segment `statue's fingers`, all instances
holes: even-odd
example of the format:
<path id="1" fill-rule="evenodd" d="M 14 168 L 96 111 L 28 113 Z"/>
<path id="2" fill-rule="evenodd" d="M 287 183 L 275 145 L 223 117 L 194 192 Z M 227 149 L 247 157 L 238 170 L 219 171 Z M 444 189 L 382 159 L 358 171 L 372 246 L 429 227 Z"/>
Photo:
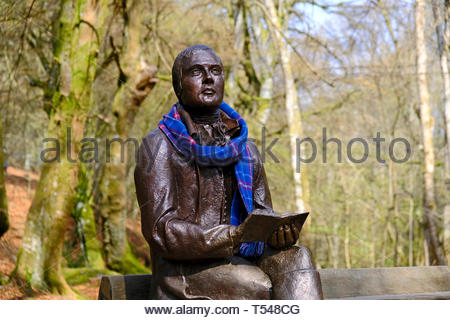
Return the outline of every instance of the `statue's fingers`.
<path id="1" fill-rule="evenodd" d="M 281 225 L 278 231 L 278 245 L 281 249 L 281 247 L 285 247 L 286 243 L 285 238 L 283 225 L 282 227 Z"/>
<path id="2" fill-rule="evenodd" d="M 292 233 L 291 226 L 289 225 L 284 225 L 284 233 L 286 242 L 286 246 L 290 246 L 294 244 L 294 238 Z"/>
<path id="3" fill-rule="evenodd" d="M 296 225 L 294 224 L 292 224 L 291 227 L 292 233 L 293 231 L 294 239 L 294 243 L 296 243 L 298 241 L 300 232 Z"/>
<path id="4" fill-rule="evenodd" d="M 274 232 L 273 232 L 269 241 L 270 246 L 275 247 L 275 248 L 278 247 L 277 235 L 277 231 L 276 231 Z"/>

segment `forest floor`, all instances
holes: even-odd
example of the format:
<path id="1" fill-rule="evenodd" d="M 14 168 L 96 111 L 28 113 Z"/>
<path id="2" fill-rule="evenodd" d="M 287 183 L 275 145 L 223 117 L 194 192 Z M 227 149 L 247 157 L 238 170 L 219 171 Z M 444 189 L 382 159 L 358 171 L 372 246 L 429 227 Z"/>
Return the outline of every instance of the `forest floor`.
<path id="1" fill-rule="evenodd" d="M 0 300 L 9 299 L 36 299 L 41 300 L 68 299 L 64 296 L 51 294 L 47 292 L 34 292 L 30 295 L 14 281 L 7 281 L 14 270 L 17 256 L 22 243 L 22 238 L 24 231 L 27 214 L 30 207 L 39 177 L 39 175 L 35 173 L 18 169 L 12 167 L 8 167 L 5 175 L 8 203 L 8 209 L 10 224 L 10 228 L 3 236 L 0 240 L 0 276 L 5 284 L 0 286 Z M 76 285 L 71 287 L 83 297 L 87 299 L 97 299 L 101 275 L 91 278 L 85 283 Z M 128 219 L 127 224 L 127 235 L 131 246 L 141 248 L 142 255 L 147 255 L 141 234 L 139 221 Z M 146 261 L 148 257 L 143 257 Z M 69 224 L 68 229 L 72 227 Z"/>

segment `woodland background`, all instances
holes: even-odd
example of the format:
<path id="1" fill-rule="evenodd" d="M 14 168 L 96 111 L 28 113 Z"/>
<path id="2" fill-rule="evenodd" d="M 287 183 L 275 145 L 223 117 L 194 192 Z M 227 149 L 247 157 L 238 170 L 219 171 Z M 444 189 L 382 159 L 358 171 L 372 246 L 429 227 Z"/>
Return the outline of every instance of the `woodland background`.
<path id="1" fill-rule="evenodd" d="M 262 149 L 278 138 L 271 150 L 280 163 L 266 153 L 265 166 L 276 212 L 310 211 L 309 225 L 302 233 L 301 243 L 310 246 L 318 268 L 384 267 L 446 264 L 450 258 L 450 81 L 448 67 L 450 32 L 450 3 L 446 0 L 295 1 L 257 0 L 62 0 L 58 1 L 2 0 L 0 4 L 0 161 L 9 167 L 0 173 L 0 265 L 10 264 L 12 268 L 0 268 L 0 293 L 18 289 L 22 298 L 45 292 L 80 298 L 80 293 L 73 286 L 103 274 L 151 272 L 148 248 L 139 233 L 139 214 L 134 187 L 134 144 L 127 142 L 123 162 L 119 143 L 112 143 L 107 163 L 105 140 L 134 138 L 138 141 L 153 128 L 176 100 L 171 83 L 171 66 L 178 52 L 191 44 L 202 43 L 211 46 L 222 58 L 226 74 L 226 101 L 242 114 L 250 127 L 250 135 Z M 389 143 L 396 138 L 405 138 L 411 146 L 411 157 L 404 163 L 394 162 L 389 155 Z M 357 164 L 347 156 L 348 142 L 355 137 L 365 139 L 369 146 L 367 160 Z M 29 199 L 11 196 L 8 181 L 13 181 L 13 169 L 25 171 Z M 305 160 L 314 152 L 309 143 L 296 144 L 296 138 L 310 137 L 317 145 L 317 157 L 296 172 L 296 155 L 299 151 Z M 10 222 L 8 207 L 27 202 L 21 227 Z M 324 127 L 328 139 L 337 137 L 342 143 L 340 152 L 336 141 L 327 142 L 327 161 L 323 160 Z M 354 159 L 364 158 L 363 144 L 355 142 L 350 151 Z M 41 153 L 46 148 L 55 148 L 45 154 L 47 160 L 55 157 L 57 145 L 59 141 L 60 162 L 41 161 Z M 405 156 L 405 146 L 398 142 L 392 151 L 398 160 Z M 97 142 L 99 161 L 68 161 L 67 152 L 74 160 L 82 153 L 85 159 L 94 159 Z M 381 143 L 380 155 L 384 162 L 377 160 L 375 139 L 378 132 L 385 141 Z M 13 247 L 10 233 L 20 231 L 20 241 Z M 72 144 L 66 144 L 69 127 Z M 53 138 L 53 142 L 44 143 L 44 138 Z"/>

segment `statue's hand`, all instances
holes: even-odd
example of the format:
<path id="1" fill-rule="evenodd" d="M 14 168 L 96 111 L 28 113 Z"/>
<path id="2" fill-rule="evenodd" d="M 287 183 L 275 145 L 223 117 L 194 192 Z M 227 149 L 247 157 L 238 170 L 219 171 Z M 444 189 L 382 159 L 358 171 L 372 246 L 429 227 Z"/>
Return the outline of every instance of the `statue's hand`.
<path id="1" fill-rule="evenodd" d="M 293 224 L 287 225 L 288 224 L 281 226 L 280 225 L 279 229 L 273 232 L 268 242 L 270 246 L 276 249 L 280 249 L 289 247 L 295 244 L 299 237 L 299 231 L 297 227 Z"/>
<path id="2" fill-rule="evenodd" d="M 235 246 L 240 246 L 242 239 L 241 239 L 244 233 L 249 226 L 248 219 L 245 219 L 239 226 L 235 227 L 233 227 L 232 231 L 232 235 L 233 241 Z"/>

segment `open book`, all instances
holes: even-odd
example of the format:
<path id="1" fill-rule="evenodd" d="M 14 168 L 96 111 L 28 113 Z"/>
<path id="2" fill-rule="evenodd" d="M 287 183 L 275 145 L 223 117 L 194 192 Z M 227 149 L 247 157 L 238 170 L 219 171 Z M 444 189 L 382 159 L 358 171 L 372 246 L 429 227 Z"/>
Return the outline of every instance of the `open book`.
<path id="1" fill-rule="evenodd" d="M 244 222 L 244 231 L 241 240 L 245 242 L 252 241 L 262 241 L 266 242 L 270 237 L 274 231 L 278 230 L 279 227 L 286 224 L 295 224 L 300 232 L 303 225 L 309 213 L 310 212 L 300 213 L 286 213 L 281 215 L 269 210 L 261 210 L 257 209 L 250 213 Z"/>

